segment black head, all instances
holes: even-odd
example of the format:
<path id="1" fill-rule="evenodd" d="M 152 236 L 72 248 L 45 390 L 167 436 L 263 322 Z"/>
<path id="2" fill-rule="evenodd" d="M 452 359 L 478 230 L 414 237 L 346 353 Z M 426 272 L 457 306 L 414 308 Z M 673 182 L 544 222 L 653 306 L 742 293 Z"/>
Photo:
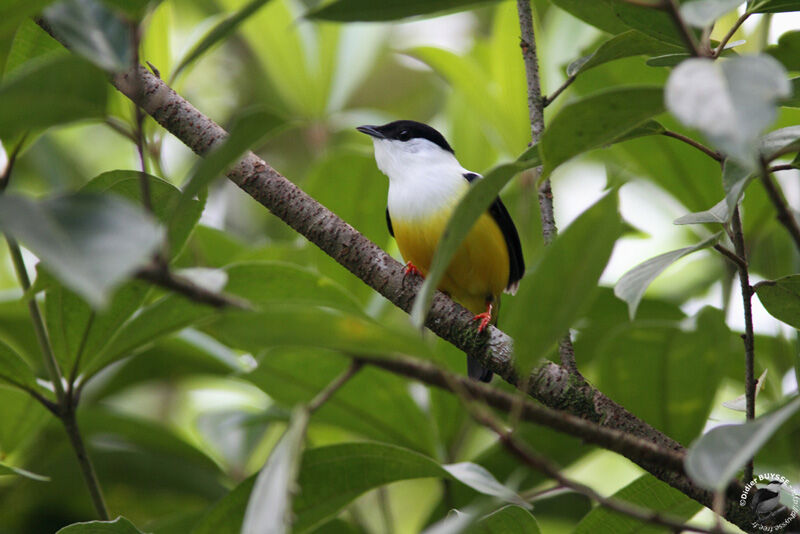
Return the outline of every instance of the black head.
<path id="1" fill-rule="evenodd" d="M 408 120 L 399 120 L 380 126 L 365 125 L 355 128 L 361 132 L 376 138 L 394 140 L 405 142 L 417 138 L 426 139 L 437 145 L 443 149 L 452 153 L 455 153 L 442 134 L 435 129 L 425 124 L 419 122 Z"/>

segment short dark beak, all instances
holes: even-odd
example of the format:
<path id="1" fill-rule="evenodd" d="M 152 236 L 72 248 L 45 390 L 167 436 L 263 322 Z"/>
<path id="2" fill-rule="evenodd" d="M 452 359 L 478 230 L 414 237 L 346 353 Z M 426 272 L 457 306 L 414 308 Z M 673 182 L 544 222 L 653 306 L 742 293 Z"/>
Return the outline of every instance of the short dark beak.
<path id="1" fill-rule="evenodd" d="M 358 126 L 356 129 L 361 132 L 376 138 L 381 139 L 385 138 L 384 134 L 379 131 L 376 126 L 368 125 L 364 125 L 362 126 Z"/>

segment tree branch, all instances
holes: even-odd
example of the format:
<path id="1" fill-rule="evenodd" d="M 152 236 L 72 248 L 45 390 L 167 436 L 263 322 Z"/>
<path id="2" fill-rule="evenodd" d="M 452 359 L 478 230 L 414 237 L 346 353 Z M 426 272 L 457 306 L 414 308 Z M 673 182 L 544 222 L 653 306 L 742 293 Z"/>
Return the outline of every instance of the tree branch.
<path id="1" fill-rule="evenodd" d="M 428 362 L 407 356 L 387 358 L 352 356 L 367 364 L 455 393 L 461 390 L 495 408 L 508 413 L 519 410 L 520 419 L 549 427 L 587 442 L 595 444 L 622 455 L 634 461 L 657 463 L 679 473 L 683 472 L 684 451 L 666 448 L 654 443 L 573 415 L 546 407 L 512 394 L 490 386 L 441 369 Z"/>
<path id="2" fill-rule="evenodd" d="M 682 134 L 670 130 L 666 130 L 660 134 L 662 135 L 676 139 L 677 139 L 701 151 L 713 159 L 721 163 L 725 159 L 721 154 Z"/>
<path id="3" fill-rule="evenodd" d="M 739 207 L 734 208 L 731 224 L 731 238 L 734 244 L 736 255 L 742 260 L 742 264 L 737 266 L 743 303 L 745 326 L 745 333 L 743 337 L 745 352 L 745 386 L 746 408 L 746 418 L 751 421 L 755 416 L 755 394 L 754 359 L 754 335 L 752 315 L 752 297 L 753 291 L 750 285 L 746 252 Z M 753 459 L 751 458 L 745 468 L 743 479 L 747 482 L 753 479 Z"/>
<path id="4" fill-rule="evenodd" d="M 404 278 L 402 265 L 255 155 L 249 153 L 228 171 L 229 178 L 257 201 L 359 278 L 404 311 L 408 312 L 421 285 L 421 280 Z M 534 370 L 529 381 L 528 393 L 549 407 L 564 410 L 578 416 L 644 439 L 676 451 L 682 450 L 681 445 L 639 419 L 594 388 L 552 362 L 543 361 Z M 159 123 L 199 155 L 204 155 L 224 140 L 227 133 L 143 67 L 114 77 L 111 82 L 124 94 L 136 102 Z M 481 336 L 472 327 L 472 314 L 438 291 L 425 324 L 436 334 L 473 357 L 511 384 L 516 386 L 520 383 L 511 357 L 511 339 L 504 333 L 491 325 Z M 712 494 L 693 485 L 688 479 L 656 464 L 645 464 L 645 470 L 708 507 L 712 506 Z M 754 518 L 749 509 L 741 508 L 728 499 L 725 517 L 749 532 Z M 132 84 L 133 77 L 141 77 L 143 84 Z"/>
<path id="5" fill-rule="evenodd" d="M 724 50 L 727 44 L 736 32 L 741 26 L 749 17 L 751 13 L 745 10 L 745 13 L 741 15 L 730 29 L 722 39 L 715 50 L 712 53 L 712 57 L 715 58 L 719 57 Z"/>
<path id="6" fill-rule="evenodd" d="M 743 258 L 739 256 L 735 253 L 727 248 L 721 245 L 717 244 L 712 247 L 719 252 L 728 259 L 732 262 L 732 264 L 740 269 L 747 269 L 748 267 L 747 262 Z"/>
<path id="7" fill-rule="evenodd" d="M 765 161 L 761 161 L 761 167 L 760 178 L 767 193 L 777 212 L 777 217 L 779 221 L 786 229 L 789 233 L 798 251 L 800 251 L 800 227 L 797 220 L 792 213 L 785 198 L 777 185 L 773 181 L 770 175 L 770 171 Z"/>
<path id="8" fill-rule="evenodd" d="M 527 84 L 529 113 L 532 140 L 529 147 L 538 142 L 545 127 L 544 122 L 544 109 L 547 99 L 542 97 L 533 21 L 533 14 L 530 0 L 517 0 L 517 8 L 520 27 L 520 45 L 525 66 Z M 554 217 L 553 198 L 551 184 L 549 178 L 539 186 L 538 195 L 543 238 L 545 245 L 549 245 L 555 238 L 557 234 L 557 229 Z M 576 376 L 582 378 L 576 364 L 573 347 L 568 331 L 560 341 L 558 347 L 562 365 Z M 537 182 L 541 172 L 541 166 L 533 170 Z M 554 94 L 553 99 L 572 81 L 568 81 Z"/>

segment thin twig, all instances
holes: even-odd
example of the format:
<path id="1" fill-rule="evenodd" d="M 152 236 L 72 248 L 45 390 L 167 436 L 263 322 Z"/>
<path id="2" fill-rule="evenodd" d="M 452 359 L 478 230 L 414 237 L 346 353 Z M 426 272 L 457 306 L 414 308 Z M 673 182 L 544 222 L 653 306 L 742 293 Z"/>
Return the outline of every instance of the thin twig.
<path id="1" fill-rule="evenodd" d="M 574 82 L 577 77 L 577 72 L 567 77 L 560 87 L 554 91 L 551 95 L 547 95 L 542 98 L 542 107 L 545 108 L 551 104 L 560 94 Z"/>
<path id="2" fill-rule="evenodd" d="M 778 186 L 773 181 L 765 162 L 762 161 L 760 177 L 766 191 L 777 212 L 777 217 L 779 221 L 786 229 L 790 235 L 798 251 L 800 251 L 800 228 L 796 219 L 791 212 L 788 204 Z"/>
<path id="3" fill-rule="evenodd" d="M 748 268 L 747 262 L 743 258 L 739 256 L 735 253 L 727 248 L 721 245 L 717 244 L 712 247 L 719 252 L 733 263 L 737 268 L 744 269 Z"/>
<path id="4" fill-rule="evenodd" d="M 544 129 L 544 110 L 546 99 L 542 98 L 531 2 L 527 0 L 517 0 L 517 8 L 521 34 L 520 45 L 525 66 L 528 96 L 529 117 L 531 126 L 531 145 L 538 142 Z M 550 180 L 546 178 L 539 187 L 538 196 L 543 238 L 545 245 L 549 245 L 555 238 L 557 234 L 557 228 L 555 223 L 552 192 Z M 569 333 L 568 331 L 559 343 L 559 352 L 562 364 L 569 372 L 577 377 L 583 378 L 578 370 Z M 550 100 L 554 99 L 570 82 L 559 88 Z M 533 170 L 537 181 L 541 171 L 541 166 Z"/>
<path id="5" fill-rule="evenodd" d="M 152 283 L 181 294 L 191 300 L 217 308 L 236 308 L 246 310 L 253 310 L 252 305 L 247 301 L 236 296 L 210 291 L 198 285 L 186 278 L 172 273 L 160 265 L 152 264 L 140 269 L 136 274 L 137 278 Z"/>
<path id="6" fill-rule="evenodd" d="M 724 158 L 721 154 L 684 135 L 674 131 L 666 130 L 660 133 L 665 136 L 677 139 L 701 151 L 718 162 L 722 162 Z"/>
<path id="7" fill-rule="evenodd" d="M 696 57 L 701 57 L 705 55 L 702 51 L 691 29 L 681 15 L 680 11 L 680 7 L 677 0 L 663 0 L 662 4 L 673 20 L 676 27 L 686 43 L 691 54 Z"/>
<path id="8" fill-rule="evenodd" d="M 678 520 L 618 499 L 605 497 L 596 492 L 593 488 L 573 480 L 563 475 L 558 467 L 552 464 L 548 459 L 532 450 L 526 445 L 520 442 L 494 418 L 488 410 L 473 406 L 469 399 L 462 399 L 473 418 L 479 423 L 495 432 L 506 449 L 525 464 L 551 478 L 559 484 L 585 496 L 612 511 L 632 517 L 643 522 L 665 526 L 680 531 L 688 531 L 712 534 L 714 531 L 684 523 Z"/>
<path id="9" fill-rule="evenodd" d="M 59 415 L 59 408 L 57 404 L 51 401 L 35 390 L 30 387 L 4 375 L 0 375 L 0 381 L 3 381 L 19 389 L 24 391 L 41 404 L 52 413 L 58 417 Z"/>
<path id="10" fill-rule="evenodd" d="M 734 210 L 731 222 L 731 239 L 734 245 L 736 255 L 742 260 L 742 264 L 737 266 L 738 270 L 743 303 L 745 326 L 745 333 L 743 337 L 745 352 L 745 385 L 746 407 L 746 418 L 751 421 L 755 417 L 755 389 L 754 366 L 754 334 L 752 316 L 752 297 L 753 291 L 750 285 L 746 251 L 739 209 L 738 205 Z M 751 480 L 753 475 L 753 461 L 751 458 L 745 468 L 744 477 L 745 482 Z"/>
<path id="11" fill-rule="evenodd" d="M 96 314 L 93 308 L 92 309 L 86 324 L 72 368 L 68 379 L 67 386 L 69 394 L 72 394 L 75 382 L 85 348 Z"/>
<path id="12" fill-rule="evenodd" d="M 736 32 L 740 27 L 749 17 L 752 14 L 746 10 L 745 13 L 741 15 L 730 29 L 722 39 L 715 50 L 713 52 L 711 57 L 715 58 L 719 57 L 724 50 L 727 44 Z"/>
<path id="13" fill-rule="evenodd" d="M 0 193 L 2 193 L 7 187 L 10 182 L 12 171 L 17 158 L 28 135 L 28 132 L 25 132 L 9 154 L 8 155 L 6 166 L 0 178 Z"/>
<path id="14" fill-rule="evenodd" d="M 772 173 L 780 171 L 793 170 L 797 170 L 797 167 L 793 164 L 781 164 L 777 165 L 771 166 L 767 169 L 769 173 Z"/>
<path id="15" fill-rule="evenodd" d="M 363 365 L 362 361 L 358 359 L 353 359 L 350 365 L 336 378 L 331 382 L 316 396 L 311 400 L 307 406 L 309 414 L 313 414 L 317 410 L 332 397 L 335 392 L 339 389 L 347 382 L 360 370 Z"/>
<path id="16" fill-rule="evenodd" d="M 460 390 L 466 392 L 473 398 L 477 398 L 496 409 L 509 413 L 517 408 L 520 419 L 542 425 L 573 436 L 590 443 L 594 443 L 631 459 L 639 459 L 666 467 L 677 472 L 683 472 L 683 453 L 660 446 L 649 441 L 581 418 L 562 411 L 555 410 L 526 399 L 521 400 L 518 396 L 443 370 L 428 362 L 406 356 L 389 358 L 357 356 L 363 363 L 384 369 L 393 373 L 409 377 L 439 388 L 456 393 Z"/>
<path id="17" fill-rule="evenodd" d="M 86 484 L 89 490 L 92 501 L 97 512 L 101 520 L 108 520 L 109 516 L 99 481 L 90 458 L 87 451 L 77 423 L 75 411 L 76 406 L 72 405 L 62 416 L 61 419 L 77 457 Z"/>

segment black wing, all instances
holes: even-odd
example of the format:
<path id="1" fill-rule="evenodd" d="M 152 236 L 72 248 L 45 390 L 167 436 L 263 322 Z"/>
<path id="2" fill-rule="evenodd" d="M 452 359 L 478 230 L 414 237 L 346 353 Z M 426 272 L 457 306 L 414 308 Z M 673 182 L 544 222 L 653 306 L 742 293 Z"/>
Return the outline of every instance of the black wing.
<path id="1" fill-rule="evenodd" d="M 524 274 L 525 268 L 521 244 L 517 230 L 509 213 L 498 196 L 491 205 L 488 211 L 490 215 L 498 225 L 504 237 L 507 246 L 509 257 L 509 278 L 507 286 L 507 291 L 514 293 L 518 283 Z M 479 175 L 472 173 L 467 173 L 463 175 L 470 183 L 479 178 Z"/>
<path id="2" fill-rule="evenodd" d="M 386 209 L 386 220 L 388 228 L 389 234 L 394 238 L 394 234 L 391 220 L 388 207 Z"/>

